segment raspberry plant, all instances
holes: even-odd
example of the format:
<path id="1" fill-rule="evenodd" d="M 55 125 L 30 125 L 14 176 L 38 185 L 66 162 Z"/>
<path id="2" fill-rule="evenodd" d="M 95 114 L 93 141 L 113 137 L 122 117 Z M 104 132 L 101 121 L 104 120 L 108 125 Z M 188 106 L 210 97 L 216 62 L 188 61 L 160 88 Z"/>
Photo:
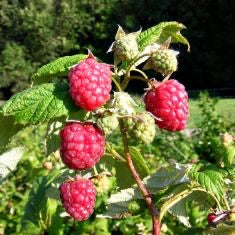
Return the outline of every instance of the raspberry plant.
<path id="1" fill-rule="evenodd" d="M 177 52 L 169 48 L 172 43 L 182 43 L 187 45 L 189 50 L 188 40 L 179 32 L 186 27 L 178 22 L 164 22 L 146 30 L 128 34 L 119 26 L 115 39 L 108 52 L 114 52 L 114 64 L 110 65 L 101 61 L 91 53 L 62 57 L 40 68 L 32 77 L 32 87 L 15 95 L 5 103 L 0 112 L 2 139 L 0 145 L 2 151 L 11 138 L 20 130 L 30 125 L 37 125 L 45 122 L 47 126 L 47 135 L 46 144 L 48 159 L 43 166 L 50 171 L 39 183 L 39 191 L 31 191 L 27 209 L 32 206 L 31 197 L 35 195 L 41 199 L 39 204 L 33 206 L 38 209 L 32 217 L 25 213 L 23 231 L 28 231 L 36 227 L 38 232 L 48 230 L 62 203 L 66 213 L 60 213 L 60 216 L 69 216 L 78 221 L 87 220 L 94 210 L 96 198 L 105 191 L 115 187 L 107 201 L 107 210 L 96 216 L 100 218 L 121 218 L 138 214 L 147 207 L 152 220 L 152 234 L 159 235 L 161 230 L 161 225 L 164 215 L 168 212 L 186 226 L 191 227 L 187 210 L 189 202 L 202 206 L 204 210 L 211 211 L 208 218 L 209 225 L 219 225 L 221 220 L 217 219 L 218 215 L 222 215 L 225 222 L 234 211 L 231 207 L 231 201 L 228 197 L 226 186 L 231 183 L 234 177 L 233 161 L 213 165 L 206 162 L 197 162 L 193 164 L 182 164 L 175 162 L 169 162 L 168 166 L 160 166 L 151 173 L 145 158 L 137 147 L 133 146 L 133 141 L 147 146 L 153 141 L 157 127 L 172 132 L 185 130 L 189 116 L 188 96 L 184 86 L 177 81 L 171 78 L 171 74 L 177 70 Z M 23 147 L 18 147 L 3 154 L 0 159 L 1 167 L 1 181 L 5 180 L 8 175 L 16 166 L 24 151 Z M 133 98 L 125 91 L 130 82 L 136 79 L 145 82 L 143 103 L 145 108 L 141 111 Z M 157 72 L 161 79 L 149 78 L 144 69 L 152 69 Z M 112 135 L 119 135 L 118 145 L 109 141 Z M 116 185 L 109 186 L 109 177 L 116 179 Z M 112 81 L 114 86 L 111 92 Z"/>

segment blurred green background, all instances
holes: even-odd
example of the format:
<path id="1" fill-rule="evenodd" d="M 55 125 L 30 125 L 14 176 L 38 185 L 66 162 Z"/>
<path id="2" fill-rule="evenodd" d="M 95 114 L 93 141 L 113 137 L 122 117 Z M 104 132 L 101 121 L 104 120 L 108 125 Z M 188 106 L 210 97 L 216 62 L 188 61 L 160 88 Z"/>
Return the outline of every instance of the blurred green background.
<path id="1" fill-rule="evenodd" d="M 188 39 L 191 45 L 191 54 L 187 53 L 185 45 L 174 45 L 175 49 L 180 51 L 178 71 L 173 76 L 186 85 L 187 90 L 194 90 L 189 94 L 193 96 L 198 94 L 197 89 L 220 89 L 210 91 L 222 96 L 230 96 L 235 94 L 235 85 L 233 65 L 234 51 L 233 53 L 235 32 L 233 23 L 235 22 L 235 1 L 230 0 L 137 0 L 37 0 L 0 0 L 0 99 L 8 99 L 12 94 L 29 86 L 32 73 L 40 66 L 60 56 L 86 52 L 88 47 L 96 56 L 112 64 L 112 55 L 105 53 L 113 41 L 118 23 L 129 32 L 147 28 L 157 24 L 162 21 L 177 21 L 186 25 L 187 29 L 182 32 Z M 141 83 L 137 82 L 134 91 L 142 92 L 139 87 Z"/>

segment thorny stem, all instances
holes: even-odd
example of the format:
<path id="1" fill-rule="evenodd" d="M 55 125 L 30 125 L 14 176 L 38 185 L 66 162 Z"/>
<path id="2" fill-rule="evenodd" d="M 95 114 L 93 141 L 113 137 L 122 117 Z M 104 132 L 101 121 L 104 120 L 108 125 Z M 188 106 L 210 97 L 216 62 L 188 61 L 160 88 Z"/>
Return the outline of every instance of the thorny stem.
<path id="1" fill-rule="evenodd" d="M 129 151 L 128 142 L 127 138 L 126 131 L 123 120 L 119 119 L 119 124 L 122 137 L 122 142 L 123 140 L 125 158 L 126 158 L 128 166 L 138 186 L 142 193 L 146 203 L 149 209 L 149 211 L 152 217 L 152 223 L 153 227 L 152 234 L 155 235 L 160 235 L 160 226 L 159 213 L 155 206 L 154 205 L 151 194 L 150 193 L 142 181 L 137 171 L 136 170 L 134 165 Z"/>

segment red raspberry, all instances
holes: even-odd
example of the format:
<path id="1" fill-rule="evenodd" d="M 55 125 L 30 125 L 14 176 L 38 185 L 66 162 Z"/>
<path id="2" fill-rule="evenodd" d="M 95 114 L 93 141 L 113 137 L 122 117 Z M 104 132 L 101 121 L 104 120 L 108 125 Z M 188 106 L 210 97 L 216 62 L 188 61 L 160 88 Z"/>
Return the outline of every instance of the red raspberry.
<path id="1" fill-rule="evenodd" d="M 177 81 L 172 79 L 173 80 L 168 80 L 161 83 L 147 92 L 144 98 L 144 101 L 146 106 L 146 110 L 152 113 L 156 118 L 156 124 L 161 128 L 171 131 L 179 131 L 185 128 L 188 120 L 189 114 L 188 96 L 184 86 Z"/>
<path id="2" fill-rule="evenodd" d="M 90 56 L 89 57 L 71 69 L 69 75 L 70 94 L 77 106 L 89 111 L 95 110 L 106 103 L 110 99 L 110 95 L 112 79 L 111 80 L 112 74 L 110 69 L 110 65 L 102 63 L 98 63 L 94 57 Z"/>
<path id="3" fill-rule="evenodd" d="M 82 170 L 92 168 L 100 159 L 104 152 L 105 142 L 104 134 L 97 126 L 92 123 L 88 122 L 80 123 L 70 122 L 60 131 L 61 143 L 60 153 L 63 161 L 69 168 L 74 169 Z"/>
<path id="4" fill-rule="evenodd" d="M 96 190 L 94 184 L 89 180 L 76 177 L 74 180 L 69 180 L 62 183 L 59 188 L 60 192 L 60 197 L 63 205 L 67 213 L 71 215 L 74 219 L 80 221 L 87 220 L 89 216 L 93 213 L 96 200 Z"/>
<path id="5" fill-rule="evenodd" d="M 208 213 L 207 220 L 209 224 L 214 224 L 214 221 L 216 217 L 217 217 L 215 213 L 210 213 L 209 215 Z"/>

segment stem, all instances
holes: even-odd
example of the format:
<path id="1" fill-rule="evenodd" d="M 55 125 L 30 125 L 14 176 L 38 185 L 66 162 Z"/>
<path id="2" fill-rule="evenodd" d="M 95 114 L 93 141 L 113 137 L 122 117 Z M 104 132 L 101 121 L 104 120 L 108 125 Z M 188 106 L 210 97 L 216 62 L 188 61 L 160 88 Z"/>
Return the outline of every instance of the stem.
<path id="1" fill-rule="evenodd" d="M 133 69 L 131 70 L 139 73 L 145 78 L 148 79 L 148 76 L 142 71 L 138 69 Z"/>
<path id="2" fill-rule="evenodd" d="M 119 119 L 119 124 L 122 137 L 122 142 L 123 140 L 125 158 L 126 158 L 128 166 L 138 186 L 142 193 L 146 203 L 149 209 L 149 211 L 152 217 L 153 230 L 152 233 L 154 235 L 160 235 L 160 226 L 159 213 L 157 209 L 155 207 L 153 202 L 152 197 L 150 193 L 147 188 L 146 188 L 134 166 L 129 150 L 127 136 L 126 131 L 123 120 Z"/>
<path id="3" fill-rule="evenodd" d="M 142 54 L 142 55 L 134 59 L 129 65 L 126 70 L 125 76 L 123 82 L 121 84 L 122 89 L 125 90 L 129 82 L 130 78 L 130 73 L 132 69 L 132 66 L 134 66 L 136 62 L 144 57 L 149 56 L 149 54 L 145 53 L 147 54 Z"/>
<path id="4" fill-rule="evenodd" d="M 120 85 L 114 76 L 116 75 L 113 75 L 112 77 L 112 81 L 113 81 L 118 91 L 122 91 L 122 89 Z"/>
<path id="5" fill-rule="evenodd" d="M 130 76 L 130 80 L 134 79 L 133 80 L 135 79 L 140 80 L 145 82 L 149 85 L 151 85 L 151 81 L 145 78 L 146 77 L 136 76 Z"/>

